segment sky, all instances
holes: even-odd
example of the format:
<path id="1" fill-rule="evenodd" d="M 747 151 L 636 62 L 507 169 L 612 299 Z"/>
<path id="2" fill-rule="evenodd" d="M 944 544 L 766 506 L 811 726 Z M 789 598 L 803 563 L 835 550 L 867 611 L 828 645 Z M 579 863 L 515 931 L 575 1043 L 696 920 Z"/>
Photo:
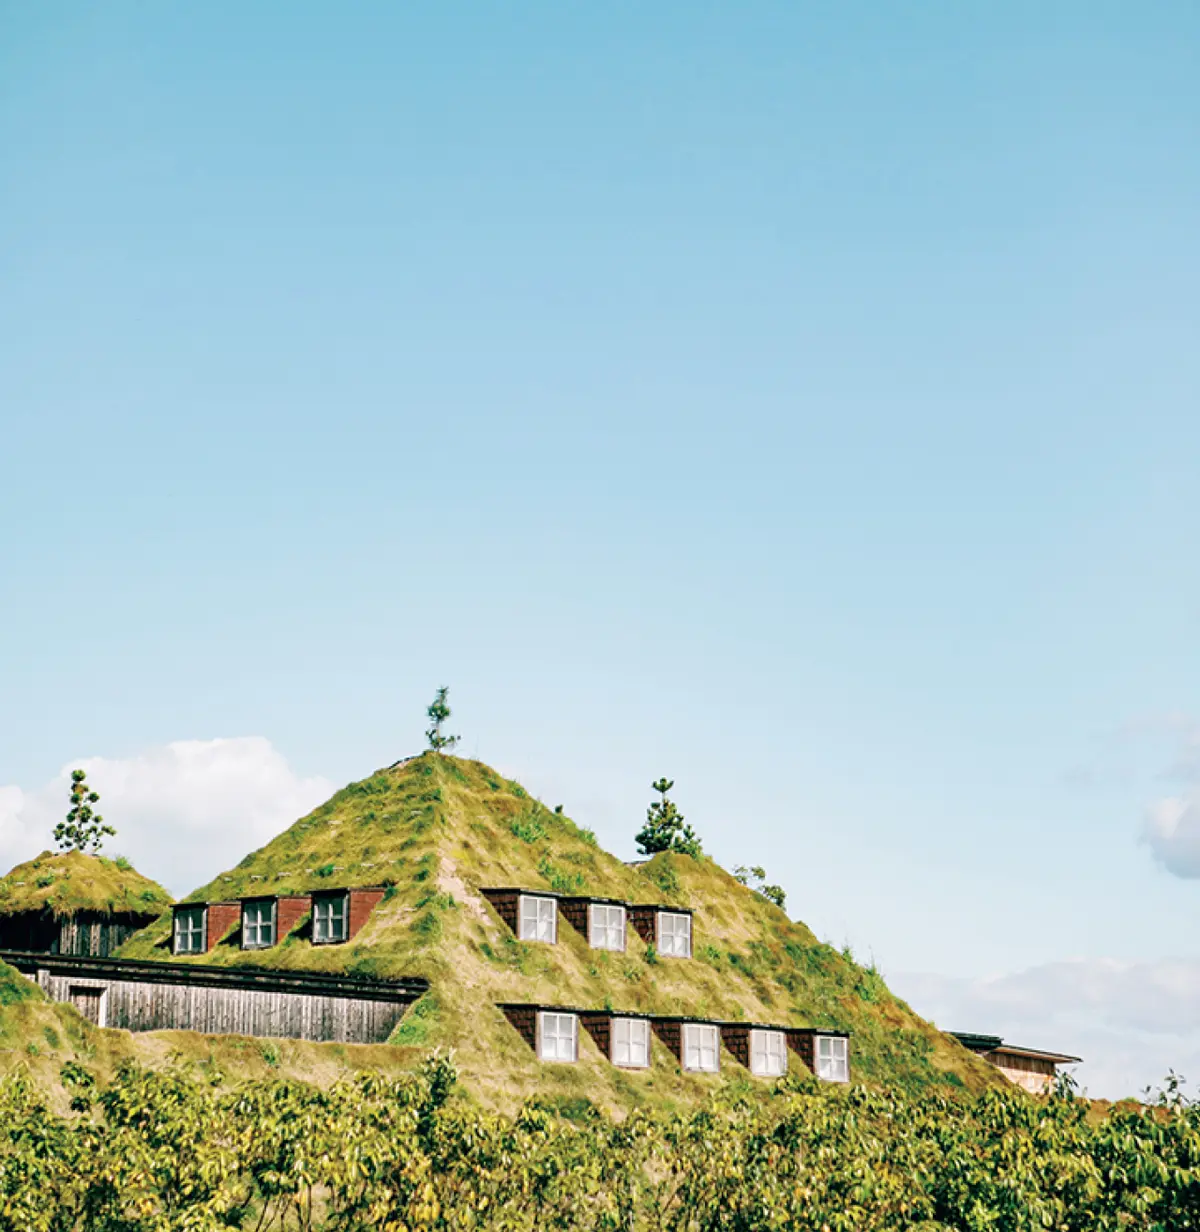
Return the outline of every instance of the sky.
<path id="1" fill-rule="evenodd" d="M 1084 1056 L 1075 1076 L 1093 1095 L 1133 1094 L 1174 1070 L 1200 1079 L 1200 483 L 1200 8 L 1183 1 L 828 6 L 808 3 L 506 4 L 28 4 L 0 0 L 0 865 L 48 848 L 70 767 L 87 766 L 123 853 L 179 894 L 204 882 L 343 785 L 420 748 L 433 690 L 447 684 L 461 752 L 497 765 L 630 859 L 655 778 L 673 777 L 679 807 L 722 864 L 762 864 L 816 935 L 876 963 L 895 990 L 941 1026 Z"/>

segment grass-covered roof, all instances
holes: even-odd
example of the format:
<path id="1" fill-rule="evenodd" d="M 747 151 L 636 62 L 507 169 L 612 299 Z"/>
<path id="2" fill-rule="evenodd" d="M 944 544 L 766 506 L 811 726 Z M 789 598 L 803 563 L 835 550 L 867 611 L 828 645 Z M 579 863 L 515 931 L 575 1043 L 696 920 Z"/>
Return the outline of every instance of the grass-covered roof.
<path id="1" fill-rule="evenodd" d="M 424 975 L 433 986 L 396 1029 L 395 1043 L 454 1047 L 465 1081 L 490 1102 L 507 1103 L 535 1092 L 564 1101 L 585 1097 L 608 1105 L 691 1102 L 718 1082 L 753 1082 L 738 1066 L 727 1065 L 721 1078 L 683 1074 L 658 1041 L 650 1072 L 616 1070 L 582 1034 L 579 1065 L 540 1065 L 495 1005 L 501 1002 L 534 1002 L 849 1030 L 855 1076 L 872 1082 L 978 1088 L 998 1082 L 995 1071 L 894 998 L 876 972 L 862 968 L 708 859 L 668 853 L 631 867 L 601 849 L 591 834 L 481 763 L 428 753 L 353 784 L 184 901 L 208 901 L 354 885 L 385 884 L 388 892 L 358 936 L 346 945 L 315 947 L 296 931 L 268 951 L 243 952 L 230 938 L 196 961 L 344 971 L 382 977 Z M 595 950 L 564 921 L 556 945 L 518 942 L 481 893 L 482 888 L 515 886 L 649 903 L 674 903 L 694 909 L 694 959 L 659 958 L 629 929 L 626 954 Z M 170 959 L 169 912 L 122 947 L 123 957 Z"/>
<path id="2" fill-rule="evenodd" d="M 0 880 L 0 916 L 48 909 L 58 918 L 81 911 L 150 915 L 160 912 L 174 900 L 161 885 L 139 874 L 125 859 L 92 855 L 74 851 L 54 853 L 45 851 L 33 859 L 18 865 Z"/>

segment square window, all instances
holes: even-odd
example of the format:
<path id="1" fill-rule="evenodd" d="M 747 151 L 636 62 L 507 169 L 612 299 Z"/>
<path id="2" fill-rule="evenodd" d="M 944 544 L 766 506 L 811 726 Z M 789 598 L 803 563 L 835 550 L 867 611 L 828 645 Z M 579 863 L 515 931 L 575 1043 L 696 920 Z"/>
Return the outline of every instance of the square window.
<path id="1" fill-rule="evenodd" d="M 691 943 L 692 919 L 688 914 L 659 911 L 658 916 L 658 952 L 664 956 L 691 957 Z"/>
<path id="2" fill-rule="evenodd" d="M 848 1040 L 840 1037 L 817 1036 L 816 1043 L 817 1076 L 824 1080 L 834 1082 L 849 1082 L 848 1061 Z"/>
<path id="3" fill-rule="evenodd" d="M 541 1060 L 574 1062 L 577 1058 L 577 1015 L 548 1012 L 538 1012 L 538 1053 Z"/>
<path id="4" fill-rule="evenodd" d="M 631 1068 L 645 1068 L 649 1067 L 650 1047 L 650 1023 L 643 1019 L 611 1018 L 611 1050 L 613 1063 L 619 1066 Z"/>
<path id="5" fill-rule="evenodd" d="M 592 947 L 616 951 L 624 951 L 626 938 L 626 912 L 624 906 L 592 903 L 589 908 L 589 942 Z"/>
<path id="6" fill-rule="evenodd" d="M 274 898 L 244 902 L 242 914 L 242 949 L 266 948 L 275 945 L 275 916 L 276 902 Z"/>
<path id="7" fill-rule="evenodd" d="M 521 895 L 519 901 L 519 939 L 556 943 L 557 905 L 555 899 L 539 896 Z"/>
<path id="8" fill-rule="evenodd" d="M 787 1047 L 784 1032 L 761 1029 L 752 1029 L 750 1033 L 750 1067 L 753 1074 L 763 1077 L 777 1077 L 787 1073 Z"/>
<path id="9" fill-rule="evenodd" d="M 347 894 L 330 894 L 313 897 L 312 936 L 314 944 L 330 944 L 347 940 L 348 898 Z"/>
<path id="10" fill-rule="evenodd" d="M 719 1031 L 715 1025 L 703 1024 L 683 1024 L 683 1068 L 688 1071 L 703 1072 L 717 1072 L 719 1068 Z"/>
<path id="11" fill-rule="evenodd" d="M 178 954 L 206 953 L 206 907 L 202 905 L 192 907 L 180 908 L 174 912 L 174 930 L 173 953 Z"/>

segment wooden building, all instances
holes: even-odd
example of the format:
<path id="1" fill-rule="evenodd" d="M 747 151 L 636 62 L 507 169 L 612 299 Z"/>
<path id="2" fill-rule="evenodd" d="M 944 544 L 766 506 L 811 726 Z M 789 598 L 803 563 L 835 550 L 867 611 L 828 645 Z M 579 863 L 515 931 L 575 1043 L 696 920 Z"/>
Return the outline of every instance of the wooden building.
<path id="1" fill-rule="evenodd" d="M 0 915 L 0 949 L 107 958 L 132 934 L 158 918 L 159 911 L 144 913 L 79 910 L 66 915 L 57 915 L 49 908 Z"/>
<path id="2" fill-rule="evenodd" d="M 220 967 L 195 964 L 147 962 L 22 952 L 0 952 L 1 959 L 35 981 L 52 1000 L 69 1003 L 96 1025 L 136 1031 L 175 1030 L 351 1043 L 385 1043 L 409 1005 L 428 989 L 428 980 L 413 978 L 388 981 L 324 973 Z"/>
<path id="3" fill-rule="evenodd" d="M 1033 1094 L 1044 1094 L 1053 1090 L 1060 1066 L 1081 1063 L 1080 1057 L 1006 1044 L 999 1036 L 952 1032 L 953 1036 L 965 1047 L 981 1056 L 992 1064 L 1014 1083 Z"/>

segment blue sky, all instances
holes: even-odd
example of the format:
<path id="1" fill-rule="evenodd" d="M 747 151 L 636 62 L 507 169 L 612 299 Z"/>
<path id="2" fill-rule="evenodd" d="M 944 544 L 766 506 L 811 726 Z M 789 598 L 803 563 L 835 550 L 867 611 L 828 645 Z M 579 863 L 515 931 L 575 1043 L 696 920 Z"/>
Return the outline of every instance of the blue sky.
<path id="1" fill-rule="evenodd" d="M 723 863 L 763 863 L 816 933 L 875 957 L 897 988 L 946 1027 L 1037 1035 L 1020 1042 L 1106 1056 L 1093 1081 L 1120 1087 L 1131 1050 L 1158 1076 L 1200 1053 L 1200 711 L 1198 532 L 1200 209 L 1198 11 L 1192 4 L 819 5 L 79 5 L 57 9 L 0 3 L 0 855 L 38 850 L 64 765 L 91 758 L 126 846 L 179 891 L 238 859 L 254 826 L 280 828 L 312 795 L 418 749 L 433 688 L 448 683 L 465 753 L 496 763 L 629 854 L 655 777 L 674 776 L 680 807 Z M 1166 997 L 1133 1037 L 1089 1037 L 1098 1017 Z M 1065 962 L 1084 982 L 1054 1019 L 1047 999 Z M 988 994 L 1022 978 L 1025 1001 Z M 164 842 L 177 823 L 198 846 Z"/>

